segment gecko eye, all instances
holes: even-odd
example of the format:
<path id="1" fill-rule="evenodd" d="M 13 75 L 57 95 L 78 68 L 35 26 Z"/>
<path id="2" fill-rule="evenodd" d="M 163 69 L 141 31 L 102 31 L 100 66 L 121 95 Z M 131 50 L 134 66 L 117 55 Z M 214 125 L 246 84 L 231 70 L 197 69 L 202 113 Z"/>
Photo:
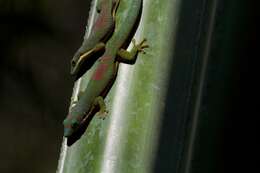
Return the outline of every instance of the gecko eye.
<path id="1" fill-rule="evenodd" d="M 73 120 L 71 126 L 72 128 L 76 128 L 77 127 L 79 123 L 75 120 Z"/>
<path id="2" fill-rule="evenodd" d="M 73 129 L 77 127 L 77 123 L 73 123 L 71 126 Z"/>

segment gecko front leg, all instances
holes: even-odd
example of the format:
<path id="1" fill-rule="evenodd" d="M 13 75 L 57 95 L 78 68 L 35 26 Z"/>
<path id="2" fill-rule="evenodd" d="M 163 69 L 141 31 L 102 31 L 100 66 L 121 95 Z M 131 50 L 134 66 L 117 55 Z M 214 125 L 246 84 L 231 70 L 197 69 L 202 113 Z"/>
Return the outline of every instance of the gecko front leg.
<path id="1" fill-rule="evenodd" d="M 145 53 L 144 50 L 144 49 L 149 47 L 149 45 L 144 43 L 148 40 L 144 39 L 138 44 L 137 45 L 135 39 L 132 40 L 133 44 L 133 48 L 129 51 L 122 49 L 120 49 L 117 53 L 117 61 L 129 64 L 133 64 L 136 61 L 137 55 L 139 52 Z"/>

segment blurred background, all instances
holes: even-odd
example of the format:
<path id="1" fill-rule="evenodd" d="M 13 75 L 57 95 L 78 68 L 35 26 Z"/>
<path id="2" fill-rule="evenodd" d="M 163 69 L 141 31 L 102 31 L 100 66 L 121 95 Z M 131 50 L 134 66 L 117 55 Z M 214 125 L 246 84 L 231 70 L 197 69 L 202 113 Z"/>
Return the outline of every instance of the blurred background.
<path id="1" fill-rule="evenodd" d="M 73 85 L 73 81 L 69 74 L 70 69 L 70 60 L 77 48 L 81 45 L 88 17 L 90 0 L 79 0 L 75 1 L 57 0 L 0 0 L 0 44 L 0 76 L 1 80 L 0 87 L 0 137 L 0 155 L 1 153 L 0 170 L 1 173 L 25 172 L 32 173 L 40 173 L 55 172 L 57 166 L 62 139 L 63 129 L 62 122 L 67 112 Z"/>

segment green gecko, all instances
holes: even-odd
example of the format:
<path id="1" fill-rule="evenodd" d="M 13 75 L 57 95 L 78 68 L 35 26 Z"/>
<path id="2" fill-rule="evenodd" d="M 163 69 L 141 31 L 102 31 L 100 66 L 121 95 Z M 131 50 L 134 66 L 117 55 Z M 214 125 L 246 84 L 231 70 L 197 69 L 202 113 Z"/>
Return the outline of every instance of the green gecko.
<path id="1" fill-rule="evenodd" d="M 94 71 L 90 80 L 84 92 L 80 94 L 79 99 L 71 108 L 68 115 L 64 121 L 64 137 L 72 137 L 75 132 L 88 120 L 88 121 L 95 115 L 96 111 L 100 117 L 104 118 L 106 114 L 106 107 L 104 102 L 104 98 L 112 86 L 117 74 L 119 62 L 131 63 L 135 62 L 138 52 L 144 52 L 144 48 L 148 47 L 148 45 L 144 44 L 146 40 L 145 39 L 136 45 L 135 41 L 133 40 L 134 45 L 131 51 L 129 52 L 123 49 L 122 48 L 127 41 L 135 25 L 138 20 L 139 15 L 142 9 L 142 0 L 121 0 L 118 8 L 118 11 L 122 10 L 124 15 L 116 15 L 116 23 L 115 30 L 113 34 L 106 44 L 104 53 L 95 63 L 93 67 Z"/>
<path id="2" fill-rule="evenodd" d="M 76 76 L 77 76 L 80 70 L 83 63 L 87 60 L 91 58 L 93 54 L 105 48 L 105 43 L 110 35 L 113 33 L 115 22 L 115 15 L 117 7 L 120 1 L 121 0 L 98 0 L 96 9 L 98 13 L 98 17 L 93 26 L 93 28 L 88 38 L 85 34 L 85 37 L 81 47 L 77 50 L 73 57 L 71 61 L 71 75 Z M 87 35 L 87 30 L 86 33 Z"/>

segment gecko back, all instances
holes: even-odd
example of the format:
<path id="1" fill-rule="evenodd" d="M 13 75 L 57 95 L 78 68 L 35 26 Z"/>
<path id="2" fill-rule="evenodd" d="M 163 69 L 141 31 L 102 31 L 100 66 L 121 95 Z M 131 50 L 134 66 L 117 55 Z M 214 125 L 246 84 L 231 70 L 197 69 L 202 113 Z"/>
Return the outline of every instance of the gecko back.
<path id="1" fill-rule="evenodd" d="M 94 23 L 92 30 L 89 36 L 85 36 L 83 42 L 81 46 L 76 52 L 73 57 L 71 61 L 71 75 L 76 76 L 77 79 L 78 74 L 81 70 L 87 71 L 85 70 L 87 70 L 92 66 L 95 60 L 95 56 L 93 59 L 93 54 L 94 54 L 105 48 L 105 43 L 110 36 L 113 32 L 115 24 L 115 18 L 114 20 L 115 12 L 116 10 L 120 0 L 99 0 L 96 9 L 98 13 L 98 17 Z M 83 70 L 83 64 L 85 64 Z M 87 30 L 86 33 L 87 35 Z"/>

